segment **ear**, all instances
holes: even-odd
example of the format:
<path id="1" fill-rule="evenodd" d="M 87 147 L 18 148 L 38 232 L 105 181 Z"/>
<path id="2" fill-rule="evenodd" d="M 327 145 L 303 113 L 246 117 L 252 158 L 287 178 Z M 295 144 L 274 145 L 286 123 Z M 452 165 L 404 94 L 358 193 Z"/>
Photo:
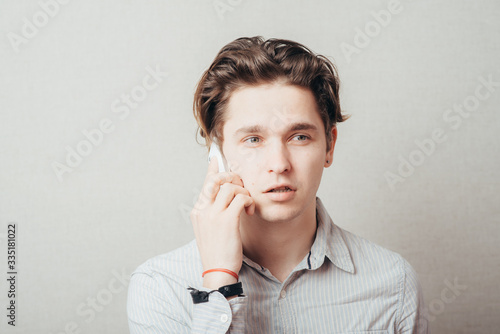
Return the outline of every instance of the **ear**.
<path id="1" fill-rule="evenodd" d="M 334 149 L 337 137 L 337 130 L 336 125 L 333 125 L 331 131 L 331 137 L 330 148 L 326 154 L 324 167 L 326 168 L 332 165 Z"/>

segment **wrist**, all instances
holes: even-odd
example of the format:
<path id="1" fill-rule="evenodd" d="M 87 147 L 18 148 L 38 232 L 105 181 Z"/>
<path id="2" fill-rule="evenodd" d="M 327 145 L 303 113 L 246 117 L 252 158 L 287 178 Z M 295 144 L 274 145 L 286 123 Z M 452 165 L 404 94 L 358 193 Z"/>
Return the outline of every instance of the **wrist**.
<path id="1" fill-rule="evenodd" d="M 218 292 L 224 296 L 228 300 L 238 297 L 244 297 L 243 293 L 242 282 L 238 282 L 233 284 L 223 286 L 218 289 L 210 291 L 201 291 L 191 287 L 187 288 L 189 290 L 194 304 L 204 303 L 209 301 L 209 295 L 215 292 Z"/>
<path id="2" fill-rule="evenodd" d="M 237 279 L 231 275 L 228 274 L 223 272 L 211 272 L 205 274 L 203 280 L 203 287 L 213 290 L 216 290 L 223 286 L 232 284 L 237 283 Z"/>

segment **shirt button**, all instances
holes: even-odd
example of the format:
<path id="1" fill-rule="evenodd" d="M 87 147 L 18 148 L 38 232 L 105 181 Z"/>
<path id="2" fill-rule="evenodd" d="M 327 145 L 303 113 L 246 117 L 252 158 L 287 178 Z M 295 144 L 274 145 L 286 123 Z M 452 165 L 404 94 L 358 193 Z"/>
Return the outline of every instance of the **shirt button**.
<path id="1" fill-rule="evenodd" d="M 286 292 L 287 291 L 283 290 L 280 292 L 280 296 L 283 300 L 286 296 Z"/>
<path id="2" fill-rule="evenodd" d="M 222 314 L 220 320 L 222 321 L 220 322 L 226 323 L 228 320 L 228 315 L 226 314 Z"/>

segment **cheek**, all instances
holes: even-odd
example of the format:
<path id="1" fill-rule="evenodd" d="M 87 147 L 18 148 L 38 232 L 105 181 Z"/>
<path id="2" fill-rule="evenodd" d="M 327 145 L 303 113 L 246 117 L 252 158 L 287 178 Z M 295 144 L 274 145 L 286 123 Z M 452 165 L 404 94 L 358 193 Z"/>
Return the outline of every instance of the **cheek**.
<path id="1" fill-rule="evenodd" d="M 249 165 L 255 164 L 256 159 L 256 155 L 254 151 L 249 150 L 231 145 L 228 145 L 225 152 L 226 154 L 225 156 L 227 161 L 230 166 L 232 171 L 238 174 L 243 174 Z"/>
<path id="2" fill-rule="evenodd" d="M 314 154 L 309 154 L 303 157 L 296 162 L 294 166 L 297 173 L 298 181 L 303 183 L 305 182 L 310 185 L 318 183 L 321 178 L 324 168 L 324 164 L 326 160 L 325 155 L 320 153 Z"/>
<path id="3" fill-rule="evenodd" d="M 233 172 L 239 176 L 243 180 L 244 188 L 249 191 L 251 195 L 257 193 L 259 185 L 258 176 L 259 174 L 255 165 L 251 164 L 240 164 L 238 170 L 233 170 Z"/>
<path id="4" fill-rule="evenodd" d="M 250 171 L 247 169 L 245 170 L 243 170 L 238 174 L 243 181 L 244 185 L 244 189 L 245 188 L 251 193 L 256 187 L 257 181 L 255 175 Z"/>
<path id="5" fill-rule="evenodd" d="M 325 155 L 320 152 L 312 152 L 308 154 L 297 159 L 295 166 L 303 170 L 318 170 L 323 168 L 324 163 L 326 160 Z"/>

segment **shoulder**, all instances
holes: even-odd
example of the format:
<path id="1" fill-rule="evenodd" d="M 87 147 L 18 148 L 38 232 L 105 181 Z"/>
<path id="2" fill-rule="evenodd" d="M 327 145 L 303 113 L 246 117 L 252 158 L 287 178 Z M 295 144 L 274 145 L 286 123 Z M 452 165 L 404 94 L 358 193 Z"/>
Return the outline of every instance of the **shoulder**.
<path id="1" fill-rule="evenodd" d="M 338 229 L 337 233 L 340 233 L 348 249 L 357 276 L 384 287 L 392 291 L 400 302 L 412 295 L 417 295 L 420 290 L 418 276 L 415 270 L 407 260 L 398 253 L 385 248 L 377 244 L 334 225 L 333 228 Z"/>
<path id="2" fill-rule="evenodd" d="M 398 253 L 390 250 L 362 237 L 354 234 L 337 226 L 334 226 L 341 234 L 349 250 L 350 255 L 357 270 L 370 270 L 379 271 L 386 270 L 390 268 L 397 268 L 400 276 L 408 272 L 413 275 L 414 271 L 408 262 Z"/>
<path id="3" fill-rule="evenodd" d="M 414 271 L 405 259 L 399 254 L 362 237 L 348 231 L 335 224 L 328 213 L 326 208 L 318 197 L 317 199 L 318 229 L 319 241 L 321 246 L 322 240 L 326 240 L 326 255 L 336 266 L 352 274 L 356 277 L 362 279 L 366 276 L 367 279 L 373 280 L 382 279 L 384 276 L 384 281 L 391 280 L 391 284 L 402 280 L 407 271 L 410 275 L 414 275 Z"/>
<path id="4" fill-rule="evenodd" d="M 348 249 L 354 268 L 354 274 L 350 279 L 358 283 L 357 285 L 361 292 L 368 296 L 376 297 L 379 303 L 389 309 L 394 309 L 395 321 L 398 328 L 419 328 L 425 332 L 426 324 L 422 322 L 423 307 L 424 307 L 422 291 L 417 273 L 410 263 L 399 254 L 383 247 L 373 242 L 342 229 L 337 226 L 333 226 L 342 237 Z"/>

